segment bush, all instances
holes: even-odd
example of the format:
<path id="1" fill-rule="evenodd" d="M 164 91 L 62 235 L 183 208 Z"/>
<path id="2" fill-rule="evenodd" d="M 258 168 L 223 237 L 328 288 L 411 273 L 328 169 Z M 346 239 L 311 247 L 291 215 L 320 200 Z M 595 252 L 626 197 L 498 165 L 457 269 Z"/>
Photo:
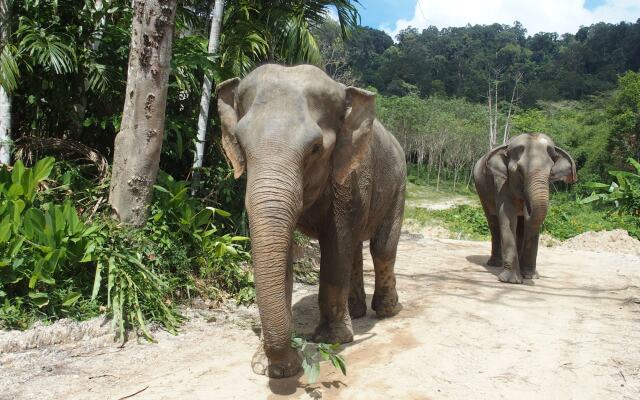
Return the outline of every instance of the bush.
<path id="1" fill-rule="evenodd" d="M 19 161 L 12 169 L 0 168 L 0 327 L 27 328 L 34 319 L 53 320 L 64 317 L 84 319 L 105 311 L 109 313 L 120 337 L 124 338 L 126 328 L 136 328 L 150 340 L 149 322 L 156 322 L 175 333 L 181 319 L 174 306 L 177 302 L 195 295 L 221 300 L 225 296 L 234 296 L 239 303 L 250 303 L 254 300 L 253 277 L 248 268 L 249 255 L 243 245 L 247 238 L 224 233 L 231 228 L 227 212 L 208 206 L 190 195 L 187 181 L 176 181 L 166 173 L 160 175 L 148 223 L 138 230 L 119 225 L 106 212 L 93 215 L 98 207 L 90 202 L 107 194 L 81 181 L 83 188 L 76 191 L 73 169 L 68 169 L 55 181 L 47 180 L 54 169 L 54 158 L 44 158 L 28 169 Z M 73 202 L 80 203 L 86 215 L 79 215 Z M 62 184 L 54 186 L 60 179 Z"/>

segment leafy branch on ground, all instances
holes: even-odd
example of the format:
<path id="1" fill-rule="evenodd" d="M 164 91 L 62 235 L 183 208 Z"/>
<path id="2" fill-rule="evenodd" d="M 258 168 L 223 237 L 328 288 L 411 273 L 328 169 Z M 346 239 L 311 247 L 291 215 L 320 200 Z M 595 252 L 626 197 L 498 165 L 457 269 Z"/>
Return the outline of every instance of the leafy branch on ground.
<path id="1" fill-rule="evenodd" d="M 293 335 L 291 342 L 291 347 L 297 350 L 302 359 L 302 365 L 304 372 L 308 378 L 308 382 L 312 384 L 316 382 L 320 372 L 320 361 L 330 361 L 334 368 L 341 371 L 343 375 L 346 375 L 346 363 L 343 357 L 337 353 L 340 349 L 340 343 L 331 344 L 308 342 L 306 339 Z"/>

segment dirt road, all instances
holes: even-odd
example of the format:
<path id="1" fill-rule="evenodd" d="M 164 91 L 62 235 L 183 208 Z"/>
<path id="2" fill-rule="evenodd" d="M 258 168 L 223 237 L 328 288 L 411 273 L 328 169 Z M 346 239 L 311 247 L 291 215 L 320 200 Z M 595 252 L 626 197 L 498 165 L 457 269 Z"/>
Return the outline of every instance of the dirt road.
<path id="1" fill-rule="evenodd" d="M 497 269 L 483 266 L 488 254 L 488 243 L 404 237 L 400 246 L 397 266 L 398 286 L 402 309 L 394 319 L 378 320 L 371 313 L 353 323 L 357 339 L 343 350 L 349 373 L 345 377 L 324 363 L 318 384 L 308 385 L 304 376 L 274 381 L 251 373 L 250 359 L 259 341 L 251 326 L 257 324 L 255 307 L 238 313 L 197 314 L 178 336 L 158 334 L 159 344 L 129 344 L 123 348 L 95 340 L 20 352 L 0 354 L 0 399 L 120 399 L 137 392 L 133 399 L 268 399 L 287 398 L 368 399 L 639 399 L 640 391 L 640 258 L 632 255 L 541 249 L 539 260 L 541 279 L 522 285 L 508 285 L 497 282 Z M 297 332 L 310 333 L 317 319 L 317 287 L 296 285 L 294 305 Z M 369 303 L 373 281 L 372 265 L 368 256 L 366 262 Z"/>

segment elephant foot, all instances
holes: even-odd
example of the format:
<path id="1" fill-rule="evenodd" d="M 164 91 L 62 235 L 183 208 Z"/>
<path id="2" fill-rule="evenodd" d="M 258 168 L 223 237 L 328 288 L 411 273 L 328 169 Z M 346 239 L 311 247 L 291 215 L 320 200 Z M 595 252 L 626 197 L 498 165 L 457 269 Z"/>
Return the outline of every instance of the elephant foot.
<path id="1" fill-rule="evenodd" d="M 531 270 L 523 271 L 522 276 L 525 279 L 539 279 L 539 275 L 537 271 L 534 269 L 535 270 Z"/>
<path id="2" fill-rule="evenodd" d="M 281 360 L 270 360 L 266 355 L 261 345 L 259 349 L 253 355 L 251 364 L 253 372 L 260 375 L 265 375 L 271 378 L 284 378 L 296 375 L 301 370 L 301 359 L 298 353 L 294 349 L 290 349 Z"/>
<path id="3" fill-rule="evenodd" d="M 328 322 L 321 322 L 316 329 L 313 336 L 313 341 L 317 343 L 326 343 L 330 344 L 339 343 L 348 343 L 353 341 L 353 330 L 349 316 L 347 316 L 346 321 L 344 320 Z"/>
<path id="4" fill-rule="evenodd" d="M 523 281 L 523 279 L 519 271 L 516 271 L 510 268 L 504 268 L 502 272 L 498 275 L 498 278 L 501 282 L 517 284 L 521 284 Z"/>
<path id="5" fill-rule="evenodd" d="M 390 288 L 383 291 L 378 291 L 374 292 L 371 306 L 373 310 L 375 310 L 378 318 L 384 318 L 394 316 L 397 312 L 398 296 L 395 288 Z"/>
<path id="6" fill-rule="evenodd" d="M 366 315 L 367 309 L 366 302 L 365 298 L 361 297 L 355 298 L 349 297 L 349 312 L 351 319 L 355 319 L 360 318 Z"/>
<path id="7" fill-rule="evenodd" d="M 502 266 L 502 259 L 498 257 L 491 256 L 487 262 L 487 265 L 493 267 L 498 267 Z"/>

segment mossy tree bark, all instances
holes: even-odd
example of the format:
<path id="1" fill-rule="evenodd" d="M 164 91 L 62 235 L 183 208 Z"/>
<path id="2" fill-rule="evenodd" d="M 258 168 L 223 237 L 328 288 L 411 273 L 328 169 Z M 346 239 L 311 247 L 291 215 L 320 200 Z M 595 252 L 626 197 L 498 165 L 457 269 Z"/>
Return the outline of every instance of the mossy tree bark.
<path id="1" fill-rule="evenodd" d="M 154 184 L 157 176 L 163 138 L 170 63 L 177 0 L 135 0 L 134 5 L 134 12 L 124 109 L 120 131 L 115 140 L 113 167 L 109 201 L 117 217 L 121 222 L 135 226 L 143 226 L 148 214 L 148 207 L 152 197 Z"/>

